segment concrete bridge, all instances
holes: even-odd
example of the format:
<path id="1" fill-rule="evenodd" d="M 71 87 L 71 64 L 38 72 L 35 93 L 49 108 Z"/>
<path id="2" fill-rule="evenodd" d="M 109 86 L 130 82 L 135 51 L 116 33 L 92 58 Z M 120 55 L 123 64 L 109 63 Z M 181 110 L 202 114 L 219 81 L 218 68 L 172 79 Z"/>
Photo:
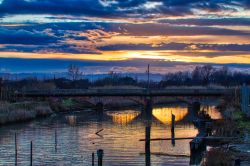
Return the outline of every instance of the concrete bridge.
<path id="1" fill-rule="evenodd" d="M 98 109 L 103 109 L 104 106 L 111 101 L 115 102 L 116 100 L 119 104 L 119 101 L 130 100 L 139 105 L 143 106 L 145 112 L 149 112 L 150 113 L 153 106 L 155 104 L 167 97 L 176 98 L 176 101 L 181 101 L 186 103 L 191 104 L 197 101 L 201 102 L 202 98 L 211 97 L 218 97 L 227 95 L 234 95 L 235 89 L 225 88 L 217 88 L 219 89 L 211 88 L 175 88 L 177 89 L 172 88 L 158 89 L 154 89 L 150 90 L 141 88 L 142 89 L 76 89 L 40 90 L 30 90 L 19 92 L 15 92 L 15 95 L 17 98 L 22 97 L 34 98 L 39 97 L 45 98 L 48 97 L 60 97 L 58 98 L 73 97 L 80 98 L 86 102 L 87 102 L 94 106 Z"/>
<path id="2" fill-rule="evenodd" d="M 168 89 L 157 89 L 153 90 L 141 89 L 67 89 L 45 90 L 36 90 L 18 91 L 14 93 L 18 97 L 86 97 L 84 96 L 92 97 L 113 96 L 140 96 L 144 97 L 163 96 L 222 96 L 227 95 L 234 94 L 235 90 L 234 88 L 217 88 L 219 89 L 211 88 L 180 88 L 172 89 L 174 88 Z"/>

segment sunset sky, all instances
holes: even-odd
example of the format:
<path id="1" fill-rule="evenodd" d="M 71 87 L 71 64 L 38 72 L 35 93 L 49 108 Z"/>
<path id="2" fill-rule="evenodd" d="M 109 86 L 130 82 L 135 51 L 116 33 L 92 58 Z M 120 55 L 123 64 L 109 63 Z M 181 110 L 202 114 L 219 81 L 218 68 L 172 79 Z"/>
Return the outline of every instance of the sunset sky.
<path id="1" fill-rule="evenodd" d="M 83 68 L 86 72 L 98 73 L 107 72 L 111 70 L 118 72 L 144 72 L 148 63 L 152 64 L 152 72 L 161 73 L 192 69 L 196 65 L 207 63 L 218 66 L 225 65 L 235 69 L 247 71 L 250 66 L 250 0 L 244 0 L 0 0 L 0 72 L 58 72 L 66 70 L 69 64 L 75 63 Z"/>

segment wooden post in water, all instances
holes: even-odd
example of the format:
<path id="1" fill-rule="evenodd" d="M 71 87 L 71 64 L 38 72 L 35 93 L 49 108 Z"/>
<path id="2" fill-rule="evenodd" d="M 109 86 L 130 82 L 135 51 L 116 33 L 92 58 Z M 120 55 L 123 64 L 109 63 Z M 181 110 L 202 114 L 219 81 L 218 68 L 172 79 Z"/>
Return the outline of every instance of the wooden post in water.
<path id="1" fill-rule="evenodd" d="M 92 153 L 92 166 L 94 166 L 94 157 L 95 159 L 94 155 L 96 154 Z"/>
<path id="2" fill-rule="evenodd" d="M 98 162 L 98 166 L 102 166 L 103 160 L 103 155 L 104 153 L 102 149 L 98 149 L 100 150 L 97 150 Z"/>
<path id="3" fill-rule="evenodd" d="M 17 134 L 15 132 L 15 166 L 17 166 L 17 152 L 18 154 L 17 149 Z"/>
<path id="4" fill-rule="evenodd" d="M 3 87 L 0 87 L 0 94 L 1 92 L 0 96 L 0 100 L 3 100 Z"/>
<path id="5" fill-rule="evenodd" d="M 30 166 L 34 165 L 33 164 L 33 160 L 32 162 L 33 158 L 33 144 L 31 140 L 30 147 Z"/>
<path id="6" fill-rule="evenodd" d="M 150 136 L 151 128 L 152 127 L 148 126 L 145 128 L 145 160 L 146 164 L 144 165 L 149 166 L 151 165 L 151 156 L 150 152 L 151 154 L 150 149 Z"/>
<path id="7" fill-rule="evenodd" d="M 241 160 L 240 159 L 236 159 L 235 162 L 234 166 L 235 165 L 236 166 L 240 166 L 241 164 Z"/>
<path id="8" fill-rule="evenodd" d="M 173 113 L 172 115 L 171 122 L 172 120 L 171 127 L 171 131 L 173 131 L 174 133 L 175 127 L 175 115 Z"/>
<path id="9" fill-rule="evenodd" d="M 175 116 L 176 115 L 172 114 L 171 119 L 172 123 L 171 124 L 171 138 L 172 138 L 171 142 L 174 147 L 175 145 Z"/>
<path id="10" fill-rule="evenodd" d="M 57 130 L 55 128 L 55 152 L 57 152 Z"/>

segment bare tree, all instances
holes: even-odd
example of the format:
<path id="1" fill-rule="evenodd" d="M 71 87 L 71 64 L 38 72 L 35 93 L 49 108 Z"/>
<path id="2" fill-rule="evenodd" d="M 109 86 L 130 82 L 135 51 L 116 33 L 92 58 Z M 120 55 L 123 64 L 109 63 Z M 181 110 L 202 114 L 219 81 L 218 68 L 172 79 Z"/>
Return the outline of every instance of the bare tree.
<path id="1" fill-rule="evenodd" d="M 71 64 L 68 68 L 68 73 L 72 80 L 75 80 L 73 81 L 80 79 L 82 75 L 82 72 L 80 70 L 79 66 L 78 66 Z"/>
<path id="2" fill-rule="evenodd" d="M 202 85 L 207 85 L 209 83 L 210 77 L 212 74 L 214 70 L 212 66 L 210 65 L 206 65 L 202 66 L 195 66 L 197 67 L 193 70 L 192 75 L 192 77 L 195 82 L 199 84 L 200 83 L 204 84 Z"/>
<path id="3" fill-rule="evenodd" d="M 201 74 L 202 72 L 203 84 L 206 85 L 210 82 L 209 81 L 210 77 L 213 72 L 214 69 L 213 68 L 211 65 L 205 65 L 202 67 Z"/>

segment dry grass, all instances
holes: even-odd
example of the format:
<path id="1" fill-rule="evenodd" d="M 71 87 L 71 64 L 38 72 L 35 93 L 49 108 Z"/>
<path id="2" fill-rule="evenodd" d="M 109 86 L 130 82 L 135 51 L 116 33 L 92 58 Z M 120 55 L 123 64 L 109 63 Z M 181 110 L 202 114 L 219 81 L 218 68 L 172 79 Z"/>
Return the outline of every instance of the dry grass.
<path id="1" fill-rule="evenodd" d="M 213 135 L 216 136 L 220 136 L 233 137 L 238 136 L 239 129 L 237 127 L 237 123 L 236 125 L 235 121 L 229 120 L 217 120 L 217 121 L 213 123 Z"/>
<path id="2" fill-rule="evenodd" d="M 15 103 L 11 104 L 6 102 L 1 102 L 0 105 L 0 124 L 2 124 L 14 122 L 26 121 L 41 116 L 46 116 L 52 114 L 52 111 L 48 103 L 42 102 L 31 102 L 19 103 Z"/>
<path id="3" fill-rule="evenodd" d="M 227 151 L 223 150 L 225 149 L 218 148 L 214 148 L 210 150 L 209 150 L 206 155 L 206 157 L 203 163 L 202 162 L 202 166 L 233 166 L 233 158 L 231 154 Z"/>

